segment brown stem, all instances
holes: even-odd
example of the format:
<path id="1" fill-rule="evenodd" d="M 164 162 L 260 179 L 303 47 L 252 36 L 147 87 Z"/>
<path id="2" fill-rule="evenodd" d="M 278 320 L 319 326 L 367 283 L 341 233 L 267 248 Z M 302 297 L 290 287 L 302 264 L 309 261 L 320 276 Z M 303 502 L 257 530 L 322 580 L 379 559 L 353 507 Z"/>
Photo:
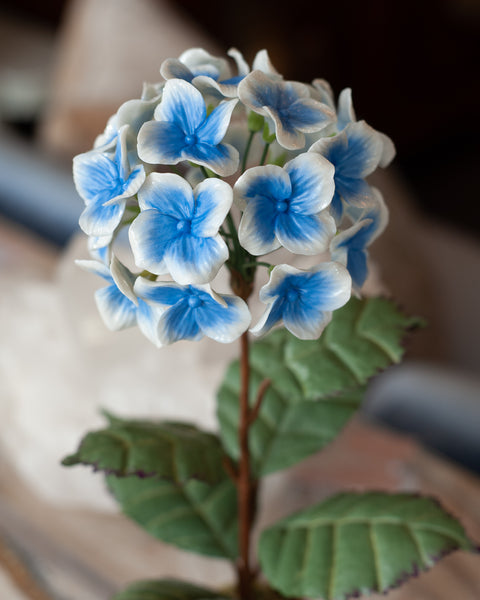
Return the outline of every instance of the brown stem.
<path id="1" fill-rule="evenodd" d="M 260 384 L 257 394 L 256 400 L 254 405 L 250 412 L 249 419 L 249 425 L 252 425 L 256 419 L 260 410 L 263 399 L 266 392 L 271 383 L 271 379 L 264 379 Z"/>
<path id="2" fill-rule="evenodd" d="M 238 589 L 241 600 L 250 600 L 251 596 L 252 573 L 250 563 L 250 535 L 252 523 L 252 517 L 251 513 L 253 489 L 250 468 L 250 459 L 248 437 L 250 420 L 249 391 L 250 368 L 249 361 L 249 344 L 248 335 L 246 331 L 241 338 L 241 380 L 239 436 L 240 458 L 237 482 L 239 533 L 239 546 L 240 554 L 238 564 Z"/>

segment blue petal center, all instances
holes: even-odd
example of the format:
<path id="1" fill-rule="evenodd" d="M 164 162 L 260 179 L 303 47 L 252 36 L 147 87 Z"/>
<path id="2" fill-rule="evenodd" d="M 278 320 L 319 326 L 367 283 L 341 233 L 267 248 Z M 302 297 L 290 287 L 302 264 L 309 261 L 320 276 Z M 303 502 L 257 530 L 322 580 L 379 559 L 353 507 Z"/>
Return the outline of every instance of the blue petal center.
<path id="1" fill-rule="evenodd" d="M 288 303 L 293 303 L 297 302 L 300 296 L 300 291 L 296 288 L 289 288 L 285 295 L 285 298 Z"/>
<path id="2" fill-rule="evenodd" d="M 202 300 L 197 296 L 191 295 L 188 299 L 188 304 L 190 308 L 196 308 L 202 304 Z"/>
<path id="3" fill-rule="evenodd" d="M 187 134 L 184 141 L 186 146 L 190 146 L 195 145 L 198 141 L 198 139 L 196 135 L 194 134 Z"/>
<path id="4" fill-rule="evenodd" d="M 186 220 L 181 220 L 177 222 L 177 226 L 176 227 L 178 232 L 183 234 L 187 234 L 191 232 L 191 220 L 185 219 Z"/>
<path id="5" fill-rule="evenodd" d="M 287 211 L 289 207 L 289 205 L 288 201 L 284 200 L 279 200 L 281 201 L 277 201 L 276 208 L 277 211 L 281 213 L 283 213 Z"/>

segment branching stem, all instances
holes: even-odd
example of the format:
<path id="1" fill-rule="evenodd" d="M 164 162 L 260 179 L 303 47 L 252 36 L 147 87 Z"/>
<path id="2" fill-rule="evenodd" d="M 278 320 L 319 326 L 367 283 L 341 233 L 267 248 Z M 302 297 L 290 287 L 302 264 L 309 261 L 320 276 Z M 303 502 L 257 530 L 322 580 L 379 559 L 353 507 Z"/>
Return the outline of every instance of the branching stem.
<path id="1" fill-rule="evenodd" d="M 261 383 L 258 389 L 256 400 L 254 405 L 250 412 L 249 419 L 249 424 L 252 425 L 258 416 L 262 403 L 265 394 L 271 383 L 271 379 L 264 379 Z"/>

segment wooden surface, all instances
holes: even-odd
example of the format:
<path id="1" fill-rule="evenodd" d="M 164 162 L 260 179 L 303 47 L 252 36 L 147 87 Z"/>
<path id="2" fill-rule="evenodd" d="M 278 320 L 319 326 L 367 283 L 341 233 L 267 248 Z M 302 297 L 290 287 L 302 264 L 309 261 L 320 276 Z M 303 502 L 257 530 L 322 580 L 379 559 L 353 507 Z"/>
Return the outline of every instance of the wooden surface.
<path id="1" fill-rule="evenodd" d="M 3 564 L 3 571 L 26 597 L 35 600 L 45 600 L 28 581 L 31 576 L 38 586 L 69 600 L 107 600 L 113 591 L 136 579 L 163 576 L 189 577 L 200 583 L 220 585 L 228 582 L 231 574 L 222 562 L 183 553 L 151 539 L 141 530 L 122 516 L 63 509 L 50 505 L 33 495 L 8 465 L 3 464 L 0 471 L 0 537 L 7 548 L 18 553 L 28 573 L 16 573 L 17 578 L 11 576 L 11 564 Z M 480 483 L 477 478 L 419 448 L 408 440 L 355 420 L 346 429 L 342 437 L 321 454 L 308 459 L 286 477 L 276 475 L 268 481 L 262 504 L 261 522 L 269 522 L 278 516 L 341 489 L 377 489 L 418 491 L 434 496 L 453 514 L 460 519 L 473 539 L 480 541 Z M 432 571 L 421 575 L 389 595 L 390 600 L 476 600 L 480 597 L 480 556 L 459 552 L 443 559 Z"/>

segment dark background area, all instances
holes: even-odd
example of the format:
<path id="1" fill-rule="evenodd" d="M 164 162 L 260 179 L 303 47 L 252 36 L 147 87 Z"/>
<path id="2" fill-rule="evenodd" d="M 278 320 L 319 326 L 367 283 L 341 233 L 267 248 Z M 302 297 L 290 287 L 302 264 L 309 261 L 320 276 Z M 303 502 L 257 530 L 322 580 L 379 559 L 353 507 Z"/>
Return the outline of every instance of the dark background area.
<path id="1" fill-rule="evenodd" d="M 356 114 L 393 138 L 397 148 L 396 166 L 412 190 L 420 208 L 436 219 L 478 238 L 480 209 L 477 187 L 477 172 L 480 167 L 478 104 L 480 93 L 480 0 L 407 0 L 355 2 L 351 0 L 315 3 L 302 0 L 286 3 L 269 1 L 260 3 L 249 0 L 240 2 L 181 0 L 170 3 L 202 28 L 225 49 L 235 45 L 250 62 L 258 49 L 267 48 L 273 63 L 286 78 L 307 82 L 319 76 L 330 82 L 336 94 L 344 87 L 352 87 Z M 17 0 L 2 9 L 18 18 L 39 22 L 55 30 L 61 24 L 64 1 L 39 2 L 32 0 Z M 22 123 L 21 130 L 28 135 L 33 131 L 35 124 Z"/>

